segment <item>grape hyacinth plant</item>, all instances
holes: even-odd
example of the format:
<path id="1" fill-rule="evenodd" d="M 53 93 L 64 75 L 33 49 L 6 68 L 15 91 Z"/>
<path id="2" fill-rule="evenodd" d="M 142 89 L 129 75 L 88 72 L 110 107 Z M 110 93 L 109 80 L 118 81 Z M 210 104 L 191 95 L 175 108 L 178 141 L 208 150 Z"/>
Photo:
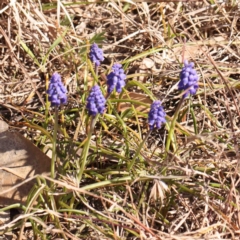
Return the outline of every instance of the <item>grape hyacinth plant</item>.
<path id="1" fill-rule="evenodd" d="M 166 114 L 161 104 L 161 101 L 157 100 L 151 104 L 150 110 L 148 116 L 148 121 L 149 127 L 150 129 L 145 137 L 139 146 L 137 150 L 135 155 L 131 161 L 128 167 L 129 172 L 132 168 L 136 160 L 140 153 L 140 152 L 151 133 L 155 128 L 160 129 L 162 126 L 162 124 L 166 123 Z"/>
<path id="2" fill-rule="evenodd" d="M 195 69 L 194 68 L 194 64 L 195 63 L 191 62 L 189 64 L 187 60 L 184 61 L 184 66 L 180 74 L 180 81 L 178 85 L 178 90 L 182 90 L 186 91 L 183 95 L 184 100 L 188 95 L 195 95 L 197 91 L 198 87 L 198 80 L 199 78 Z"/>
<path id="3" fill-rule="evenodd" d="M 122 69 L 122 65 L 118 63 L 115 63 L 112 67 L 112 71 L 107 77 L 107 83 L 108 89 L 107 89 L 109 96 L 113 90 L 116 89 L 116 90 L 119 94 L 122 90 L 122 88 L 127 84 L 125 83 L 126 75 L 124 74 L 124 70 Z"/>
<path id="4" fill-rule="evenodd" d="M 160 129 L 163 123 L 166 123 L 166 119 L 165 118 L 166 114 L 162 106 L 161 107 L 161 102 L 158 100 L 152 103 L 148 117 L 148 121 L 150 129 L 151 130 L 155 129 L 153 128 L 155 127 L 159 129 Z"/>
<path id="5" fill-rule="evenodd" d="M 101 48 L 100 49 L 96 43 L 95 43 L 91 45 L 90 50 L 89 56 L 91 61 L 91 62 L 95 64 L 95 67 L 99 67 L 100 66 L 100 62 L 104 60 L 103 51 Z"/>
<path id="6" fill-rule="evenodd" d="M 195 95 L 197 91 L 198 87 L 198 82 L 199 78 L 195 69 L 194 68 L 194 63 L 192 62 L 188 63 L 188 61 L 184 59 L 184 66 L 181 71 L 180 74 L 180 80 L 178 86 L 178 90 L 182 90 L 185 92 L 179 102 L 172 120 L 167 139 L 166 146 L 166 152 L 169 151 L 170 145 L 172 141 L 173 143 L 173 138 L 176 121 L 178 117 L 181 106 L 185 99 L 190 95 Z M 174 152 L 176 149 L 175 144 L 173 144 Z"/>
<path id="7" fill-rule="evenodd" d="M 62 104 L 67 104 L 67 91 L 61 80 L 61 75 L 55 72 L 52 76 L 50 80 L 50 82 L 47 91 L 48 98 L 51 103 L 51 106 L 54 107 L 55 112 L 54 115 L 54 124 L 53 141 L 52 152 L 51 171 L 51 177 L 55 179 L 55 164 L 57 159 L 56 154 L 56 143 L 57 139 L 58 119 L 58 107 Z"/>
<path id="8" fill-rule="evenodd" d="M 66 96 L 67 91 L 61 80 L 61 76 L 57 73 L 54 73 L 51 78 L 50 81 L 50 83 L 48 87 L 47 93 L 49 97 L 48 98 L 51 103 L 51 106 L 60 106 L 60 104 L 66 104 L 67 102 L 67 94 Z"/>
<path id="9" fill-rule="evenodd" d="M 87 103 L 86 108 L 88 110 L 88 114 L 91 118 L 90 128 L 88 132 L 87 141 L 84 147 L 83 155 L 79 160 L 79 167 L 80 169 L 78 175 L 78 183 L 80 183 L 86 164 L 88 154 L 89 150 L 92 133 L 96 123 L 98 113 L 99 114 L 103 114 L 105 110 L 106 99 L 105 99 L 99 86 L 95 84 L 92 88 L 87 99 Z"/>
<path id="10" fill-rule="evenodd" d="M 87 99 L 87 105 L 86 107 L 90 116 L 95 116 L 99 113 L 102 114 L 104 112 L 105 108 L 106 99 L 104 97 L 99 86 L 98 85 L 94 85 L 96 86 L 93 86 Z"/>

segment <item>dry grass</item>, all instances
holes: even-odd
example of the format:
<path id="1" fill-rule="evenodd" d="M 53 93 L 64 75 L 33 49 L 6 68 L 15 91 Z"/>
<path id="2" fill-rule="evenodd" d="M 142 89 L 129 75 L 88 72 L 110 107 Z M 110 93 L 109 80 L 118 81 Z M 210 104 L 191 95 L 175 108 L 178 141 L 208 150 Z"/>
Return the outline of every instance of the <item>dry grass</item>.
<path id="1" fill-rule="evenodd" d="M 4 1 L 0 2 L 0 42 L 1 50 L 0 107 L 2 117 L 14 127 L 24 126 L 27 121 L 40 125 L 44 120 L 46 77 L 56 71 L 62 75 L 69 92 L 69 104 L 66 110 L 80 109 L 80 120 L 83 121 L 84 99 L 88 89 L 86 82 L 91 80 L 86 62 L 88 43 L 93 37 L 102 44 L 105 56 L 101 71 L 105 73 L 109 65 L 116 61 L 122 62 L 127 70 L 128 80 L 137 80 L 144 84 L 156 97 L 162 100 L 170 122 L 179 100 L 179 93 L 176 89 L 182 60 L 187 59 L 194 61 L 200 77 L 200 86 L 197 96 L 186 102 L 182 108 L 176 131 L 176 141 L 166 161 L 161 160 L 164 153 L 164 144 L 168 130 L 159 130 L 152 134 L 142 152 L 140 160 L 146 161 L 143 168 L 141 164 L 135 168 L 143 172 L 134 176 L 128 176 L 123 168 L 110 167 L 120 160 L 118 155 L 124 148 L 108 152 L 108 148 L 112 143 L 121 145 L 123 138 L 119 126 L 103 131 L 100 125 L 96 136 L 102 136 L 102 153 L 98 153 L 97 158 L 100 162 L 96 171 L 94 163 L 92 170 L 98 173 L 98 177 L 91 173 L 91 167 L 87 170 L 90 177 L 85 179 L 80 188 L 76 187 L 72 174 L 60 177 L 58 181 L 54 180 L 62 188 L 74 193 L 80 203 L 76 204 L 77 208 L 67 214 L 64 210 L 68 204 L 69 199 L 59 207 L 29 210 L 28 215 L 22 215 L 15 222 L 22 218 L 30 219 L 42 226 L 43 235 L 56 239 L 59 232 L 62 238 L 71 239 L 167 239 L 185 240 L 196 239 L 239 239 L 240 233 L 239 197 L 240 125 L 240 55 L 239 51 L 240 39 L 240 21 L 239 14 L 240 6 L 237 1 L 223 1 L 209 0 L 185 2 L 139 2 L 129 1 L 129 3 L 110 1 L 103 3 L 78 3 L 70 0 L 62 2 L 43 1 L 41 6 L 38 1 L 29 0 L 21 1 Z M 133 131 L 141 131 L 139 136 L 129 131 L 130 155 L 135 151 L 139 143 L 139 137 L 145 134 L 146 122 L 146 115 L 139 114 L 140 123 L 134 118 L 125 120 Z M 76 114 L 67 124 L 67 135 L 80 141 L 85 138 L 85 129 Z M 39 140 L 39 134 L 33 129 L 24 129 L 25 134 L 33 140 Z M 46 216 L 56 216 L 60 220 L 58 226 L 50 224 L 54 217 L 47 218 Z M 106 170 L 119 171 L 117 175 L 106 175 L 102 174 Z M 128 87 L 129 91 L 142 92 L 142 88 Z M 28 232 L 23 225 L 19 238 Z M 115 177 L 120 177 L 116 183 L 107 183 Z M 66 157 L 67 147 L 62 154 Z M 95 183 L 102 187 L 96 188 Z M 5 225 L 0 230 L 6 229 Z"/>

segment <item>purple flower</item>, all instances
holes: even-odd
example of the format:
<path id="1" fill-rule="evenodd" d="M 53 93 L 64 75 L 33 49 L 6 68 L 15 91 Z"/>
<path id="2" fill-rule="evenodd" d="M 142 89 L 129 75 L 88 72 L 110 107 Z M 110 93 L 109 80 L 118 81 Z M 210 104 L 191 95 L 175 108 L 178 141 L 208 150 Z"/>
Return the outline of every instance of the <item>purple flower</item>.
<path id="1" fill-rule="evenodd" d="M 148 120 L 149 126 L 151 130 L 155 127 L 159 129 L 161 128 L 162 124 L 166 122 L 165 115 L 166 117 L 166 114 L 162 106 L 161 107 L 161 103 L 158 99 L 157 101 L 154 101 L 151 106 L 150 111 L 148 115 Z"/>
<path id="2" fill-rule="evenodd" d="M 118 93 L 120 93 L 121 92 L 123 87 L 124 87 L 126 83 L 125 84 L 126 75 L 124 74 L 124 70 L 122 69 L 122 65 L 117 63 L 112 66 L 112 72 L 107 76 L 108 94 L 110 94 L 115 88 Z"/>
<path id="3" fill-rule="evenodd" d="M 95 116 L 99 113 L 102 114 L 104 112 L 105 108 L 106 99 L 104 97 L 101 91 L 99 86 L 98 85 L 94 85 L 96 86 L 93 86 L 87 99 L 87 103 L 86 107 L 90 116 Z"/>
<path id="4" fill-rule="evenodd" d="M 61 81 L 61 77 L 58 73 L 54 73 L 51 78 L 50 81 L 48 88 L 47 93 L 49 96 L 49 101 L 51 102 L 51 106 L 58 106 L 61 104 L 66 104 L 67 102 L 67 94 L 66 96 L 67 91 L 65 87 Z"/>
<path id="5" fill-rule="evenodd" d="M 104 59 L 103 52 L 102 48 L 101 50 L 95 42 L 90 48 L 90 52 L 89 55 L 90 59 L 92 62 L 93 63 L 97 66 L 100 66 L 100 61 L 103 61 Z"/>
<path id="6" fill-rule="evenodd" d="M 178 89 L 186 91 L 183 96 L 183 98 L 186 98 L 189 94 L 193 95 L 196 94 L 198 87 L 198 80 L 199 78 L 195 69 L 194 68 L 194 64 L 195 63 L 191 62 L 189 64 L 187 60 L 184 61 L 184 66 L 180 74 L 180 81 L 178 85 Z"/>

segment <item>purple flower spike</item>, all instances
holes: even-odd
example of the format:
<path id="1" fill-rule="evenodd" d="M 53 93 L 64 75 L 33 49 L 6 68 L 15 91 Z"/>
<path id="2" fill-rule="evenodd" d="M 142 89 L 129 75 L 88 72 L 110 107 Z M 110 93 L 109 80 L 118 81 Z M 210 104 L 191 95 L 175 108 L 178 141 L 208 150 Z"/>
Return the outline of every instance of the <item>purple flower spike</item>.
<path id="1" fill-rule="evenodd" d="M 194 64 L 195 63 L 191 62 L 189 64 L 187 60 L 184 61 L 184 66 L 180 74 L 180 81 L 178 85 L 178 89 L 186 91 L 183 96 L 183 98 L 186 98 L 189 94 L 191 95 L 195 95 L 197 91 L 198 87 L 198 82 L 199 78 L 195 69 L 194 68 Z"/>
<path id="2" fill-rule="evenodd" d="M 159 129 L 161 128 L 162 124 L 166 122 L 165 115 L 166 117 L 166 114 L 162 106 L 161 107 L 161 102 L 158 100 L 152 103 L 150 111 L 148 115 L 148 121 L 150 129 L 153 130 L 154 128 L 155 127 Z"/>
<path id="3" fill-rule="evenodd" d="M 49 96 L 49 101 L 51 102 L 51 106 L 58 106 L 61 104 L 66 104 L 67 102 L 67 94 L 66 96 L 67 91 L 65 87 L 61 81 L 61 77 L 58 73 L 54 73 L 51 78 L 50 81 L 48 88 L 47 93 Z"/>
<path id="4" fill-rule="evenodd" d="M 96 86 L 93 86 L 87 99 L 87 103 L 86 107 L 90 116 L 96 116 L 98 113 L 103 114 L 104 110 L 105 110 L 105 106 L 106 100 L 103 95 L 99 86 L 98 85 L 94 85 Z"/>
<path id="5" fill-rule="evenodd" d="M 97 67 L 100 66 L 100 61 L 103 61 L 104 60 L 103 51 L 101 48 L 100 49 L 96 43 L 95 43 L 93 44 L 92 45 L 90 49 L 90 53 L 89 55 L 90 59 Z"/>
<path id="6" fill-rule="evenodd" d="M 124 71 L 121 64 L 119 64 L 117 63 L 112 66 L 112 72 L 107 76 L 108 94 L 110 94 L 115 88 L 118 93 L 119 93 L 123 90 L 121 89 L 127 84 L 125 83 L 126 75 L 125 76 Z"/>

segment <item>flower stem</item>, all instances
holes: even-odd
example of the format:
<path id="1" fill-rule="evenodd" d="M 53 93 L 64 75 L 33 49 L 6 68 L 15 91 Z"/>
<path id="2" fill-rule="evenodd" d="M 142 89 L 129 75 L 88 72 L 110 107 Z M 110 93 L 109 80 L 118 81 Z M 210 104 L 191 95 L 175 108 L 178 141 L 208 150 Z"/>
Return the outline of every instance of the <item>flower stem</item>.
<path id="1" fill-rule="evenodd" d="M 54 108 L 54 125 L 53 140 L 52 153 L 51 170 L 51 177 L 54 178 L 55 178 L 55 172 L 56 156 L 57 158 L 56 151 L 56 144 L 57 138 L 58 122 L 58 108 L 56 105 Z"/>
<path id="2" fill-rule="evenodd" d="M 95 63 L 95 72 L 97 79 L 98 77 L 98 67 Z"/>
<path id="3" fill-rule="evenodd" d="M 168 135 L 165 149 L 167 154 L 168 150 L 169 152 L 170 145 L 173 138 L 175 127 L 176 121 L 178 117 L 181 107 L 182 104 L 184 100 L 184 98 L 180 98 L 182 99 L 180 100 L 174 115 L 172 120 Z"/>
<path id="4" fill-rule="evenodd" d="M 91 140 L 91 138 L 96 122 L 97 118 L 98 118 L 97 116 L 93 116 L 91 119 L 90 129 L 88 133 L 87 140 L 84 146 L 84 148 L 81 156 L 79 160 L 80 172 L 79 170 L 78 177 L 78 183 L 80 183 L 86 164 L 88 154 Z"/>
<path id="5" fill-rule="evenodd" d="M 131 161 L 128 167 L 128 171 L 130 172 L 136 160 L 139 155 L 142 148 L 145 143 L 150 135 L 152 131 L 153 130 L 149 130 L 147 134 L 139 146 L 137 150 L 135 155 Z"/>

